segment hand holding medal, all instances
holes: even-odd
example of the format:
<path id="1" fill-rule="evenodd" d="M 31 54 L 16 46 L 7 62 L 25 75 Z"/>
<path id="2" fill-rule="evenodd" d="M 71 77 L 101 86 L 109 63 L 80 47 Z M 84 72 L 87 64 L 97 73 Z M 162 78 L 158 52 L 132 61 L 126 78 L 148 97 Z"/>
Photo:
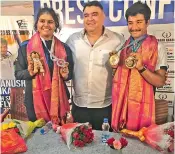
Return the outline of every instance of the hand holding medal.
<path id="1" fill-rule="evenodd" d="M 66 63 L 65 61 L 64 66 L 60 67 L 60 73 L 63 79 L 67 79 L 68 77 L 69 71 L 68 67 L 69 63 L 67 61 Z"/>
<path id="2" fill-rule="evenodd" d="M 112 76 L 114 76 L 119 62 L 119 57 L 116 51 L 113 51 L 109 53 L 110 57 L 109 58 L 109 62 L 112 68 Z"/>
<path id="3" fill-rule="evenodd" d="M 125 60 L 125 65 L 130 69 L 134 68 L 134 67 L 139 70 L 141 70 L 144 66 L 143 67 L 143 62 L 141 53 L 131 53 L 129 57 Z"/>
<path id="4" fill-rule="evenodd" d="M 57 58 L 54 54 L 50 52 L 50 56 L 51 60 L 56 62 L 57 66 L 61 67 L 60 68 L 60 71 L 59 72 L 62 77 L 64 80 L 68 78 L 69 71 L 68 67 L 69 65 L 68 61 L 67 63 L 64 59 Z"/>
<path id="5" fill-rule="evenodd" d="M 131 53 L 129 57 L 125 59 L 125 64 L 127 68 L 131 69 L 135 67 L 139 70 L 143 70 L 144 66 L 143 68 L 142 56 L 139 52 L 138 54 L 137 51 L 139 48 L 144 39 L 148 36 L 146 35 L 143 36 L 137 39 L 132 41 L 127 45 L 124 44 L 118 51 L 121 51 L 126 48 L 131 47 L 133 52 L 134 53 Z M 112 51 L 110 54 L 109 62 L 113 69 L 113 73 L 112 71 L 113 76 L 115 75 L 116 69 L 118 65 L 119 61 L 119 56 L 116 54 L 119 52 L 115 51 Z"/>
<path id="6" fill-rule="evenodd" d="M 133 56 L 129 56 L 129 57 L 125 59 L 125 64 L 127 68 L 131 69 L 135 67 L 136 65 L 136 58 Z"/>

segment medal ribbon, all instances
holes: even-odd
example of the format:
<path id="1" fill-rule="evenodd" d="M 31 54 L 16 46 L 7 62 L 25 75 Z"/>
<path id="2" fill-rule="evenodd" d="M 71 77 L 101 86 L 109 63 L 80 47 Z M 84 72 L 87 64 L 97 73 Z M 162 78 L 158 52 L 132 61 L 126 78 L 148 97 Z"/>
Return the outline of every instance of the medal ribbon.
<path id="1" fill-rule="evenodd" d="M 131 49 L 132 48 L 132 52 L 137 52 L 138 49 L 139 49 L 139 47 L 140 47 L 143 41 L 147 37 L 147 35 L 143 35 L 142 37 L 140 37 L 141 39 L 139 39 L 139 41 L 136 42 L 134 42 L 135 40 L 132 37 L 130 38 L 130 42 L 132 42 L 130 44 L 132 43 Z M 133 42 L 134 42 L 134 43 Z"/>
<path id="2" fill-rule="evenodd" d="M 132 39 L 128 45 L 124 46 L 126 44 L 122 44 L 124 45 L 117 51 L 119 51 L 131 46 L 133 47 L 133 46 L 137 45 L 137 47 L 133 49 L 135 50 L 132 49 L 132 51 L 135 51 L 136 52 L 140 46 L 143 41 L 147 36 L 147 35 L 148 34 L 144 35 L 139 38 L 135 40 L 132 38 L 130 39 Z M 138 47 L 137 43 L 138 44 L 140 45 Z"/>

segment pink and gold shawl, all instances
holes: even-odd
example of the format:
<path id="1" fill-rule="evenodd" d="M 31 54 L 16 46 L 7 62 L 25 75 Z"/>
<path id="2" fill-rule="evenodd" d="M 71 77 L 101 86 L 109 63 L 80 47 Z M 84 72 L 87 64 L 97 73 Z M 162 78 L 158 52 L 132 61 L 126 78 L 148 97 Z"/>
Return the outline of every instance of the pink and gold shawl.
<path id="1" fill-rule="evenodd" d="M 114 131 L 119 131 L 117 130 L 125 127 L 130 130 L 138 130 L 143 127 L 147 127 L 154 123 L 155 123 L 155 104 L 153 86 L 146 81 L 140 74 L 137 69 L 129 69 L 125 67 L 124 61 L 130 52 L 131 49 L 125 48 L 121 53 L 120 57 L 120 61 L 117 70 L 113 79 L 112 98 L 112 122 L 111 124 Z M 149 35 L 142 43 L 140 47 L 137 52 L 141 53 L 143 58 L 143 63 L 150 71 L 154 72 L 157 61 L 158 53 L 158 42 L 154 36 Z M 128 45 L 130 41 L 128 38 L 125 45 Z"/>
<path id="2" fill-rule="evenodd" d="M 17 133 L 18 129 L 13 128 L 11 129 L 1 131 L 1 154 L 9 154 L 22 153 L 27 151 L 27 147 L 24 139 Z"/>
<path id="3" fill-rule="evenodd" d="M 54 64 L 52 81 L 51 78 L 49 68 L 47 64 L 45 55 L 40 37 L 39 33 L 35 33 L 32 37 L 29 42 L 27 48 L 27 55 L 29 56 L 32 51 L 35 51 L 39 53 L 40 57 L 44 59 L 44 67 L 45 71 L 44 75 L 38 73 L 32 81 L 33 95 L 33 102 L 36 115 L 37 119 L 43 118 L 47 121 L 53 120 L 52 121 L 53 123 L 58 125 L 61 124 L 62 119 L 70 109 L 69 107 L 69 103 L 67 97 L 64 85 L 63 80 L 60 75 L 59 70 L 60 69 L 57 65 L 55 61 Z M 55 56 L 62 59 L 66 60 L 66 53 L 64 47 L 60 41 L 55 37 L 54 36 L 55 43 L 54 48 Z"/>

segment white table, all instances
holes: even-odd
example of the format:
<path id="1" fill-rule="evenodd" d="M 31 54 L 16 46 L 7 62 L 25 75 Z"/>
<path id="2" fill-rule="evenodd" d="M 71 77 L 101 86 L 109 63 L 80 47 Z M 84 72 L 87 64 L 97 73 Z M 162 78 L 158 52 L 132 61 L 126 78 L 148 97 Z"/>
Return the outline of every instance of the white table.
<path id="1" fill-rule="evenodd" d="M 108 146 L 102 144 L 101 141 L 101 131 L 95 131 L 94 129 L 94 135 L 95 135 L 93 143 L 90 144 L 82 148 L 78 148 L 69 150 L 67 146 L 62 139 L 60 134 L 57 134 L 51 130 L 48 134 L 42 135 L 41 136 L 38 129 L 37 131 L 30 136 L 27 140 L 27 145 L 28 149 L 26 153 L 25 151 L 25 154 L 109 154 L 110 152 L 109 153 L 110 150 Z M 133 138 L 127 138 L 128 142 L 128 146 L 123 149 L 123 154 L 160 154 L 160 152 L 154 149 L 153 149 L 145 143 Z M 112 133 L 111 132 L 111 137 L 115 135 L 116 136 L 118 140 L 120 138 L 120 134 Z"/>

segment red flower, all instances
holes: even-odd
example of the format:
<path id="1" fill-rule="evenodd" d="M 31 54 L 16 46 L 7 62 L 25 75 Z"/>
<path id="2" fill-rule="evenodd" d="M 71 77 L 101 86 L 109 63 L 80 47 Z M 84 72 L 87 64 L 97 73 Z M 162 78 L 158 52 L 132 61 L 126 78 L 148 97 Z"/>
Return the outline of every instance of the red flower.
<path id="1" fill-rule="evenodd" d="M 87 140 L 89 141 L 86 143 L 90 143 L 94 140 L 91 138 Z"/>
<path id="2" fill-rule="evenodd" d="M 112 137 L 113 138 L 109 138 L 107 141 L 107 143 L 109 146 L 113 146 L 113 142 L 116 140 Z"/>
<path id="3" fill-rule="evenodd" d="M 121 137 L 123 138 L 120 138 L 120 143 L 121 141 L 122 148 L 126 146 L 127 146 L 128 142 L 125 138 Z"/>
<path id="4" fill-rule="evenodd" d="M 92 134 L 91 132 L 87 130 L 85 133 L 85 135 L 87 138 L 91 138 Z"/>
<path id="5" fill-rule="evenodd" d="M 86 137 L 84 137 L 83 140 L 85 143 L 88 143 L 89 139 Z"/>
<path id="6" fill-rule="evenodd" d="M 78 146 L 78 140 L 74 140 L 73 143 L 74 146 Z"/>
<path id="7" fill-rule="evenodd" d="M 82 132 L 86 129 L 85 128 L 82 124 L 80 127 L 80 131 Z"/>
<path id="8" fill-rule="evenodd" d="M 92 131 L 92 128 L 89 128 L 89 127 L 85 125 L 80 125 L 82 126 L 77 127 L 72 134 L 73 140 L 73 145 L 78 147 L 82 147 L 87 143 L 91 143 L 93 141 L 94 135 Z"/>
<path id="9" fill-rule="evenodd" d="M 74 146 L 83 147 L 85 145 L 83 141 L 79 140 L 74 140 L 73 142 Z"/>
<path id="10" fill-rule="evenodd" d="M 86 135 L 88 133 L 88 129 L 84 129 L 82 133 Z"/>
<path id="11" fill-rule="evenodd" d="M 82 147 L 86 144 L 83 142 L 83 141 L 79 140 L 79 145 L 77 146 Z"/>
<path id="12" fill-rule="evenodd" d="M 120 138 L 120 140 L 117 140 L 112 137 L 113 138 L 109 138 L 107 141 L 107 144 L 112 148 L 117 149 L 121 149 L 127 146 L 128 142 L 125 138 L 121 137 L 123 138 Z"/>
<path id="13" fill-rule="evenodd" d="M 79 139 L 80 137 L 80 135 L 76 132 L 73 133 L 73 138 L 75 139 Z"/>
<path id="14" fill-rule="evenodd" d="M 173 139 L 174 137 L 174 131 L 172 130 L 168 130 L 167 134 L 170 135 Z"/>
<path id="15" fill-rule="evenodd" d="M 88 128 L 88 131 L 91 132 L 92 132 L 92 128 Z"/>

